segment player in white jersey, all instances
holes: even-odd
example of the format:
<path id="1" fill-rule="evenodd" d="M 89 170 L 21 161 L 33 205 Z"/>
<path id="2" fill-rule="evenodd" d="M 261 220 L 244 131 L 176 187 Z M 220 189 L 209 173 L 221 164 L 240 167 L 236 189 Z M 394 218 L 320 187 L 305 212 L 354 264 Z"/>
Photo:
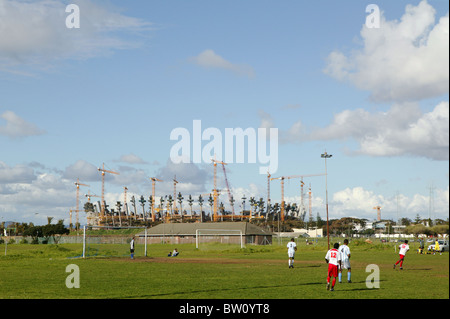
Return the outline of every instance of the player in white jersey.
<path id="1" fill-rule="evenodd" d="M 130 249 L 131 259 L 134 259 L 135 242 L 135 236 L 133 236 L 131 241 L 130 242 Z"/>
<path id="2" fill-rule="evenodd" d="M 409 251 L 409 249 L 408 240 L 405 240 L 405 242 L 399 246 L 399 259 L 394 265 L 394 270 L 396 267 L 396 265 L 400 263 L 400 270 L 404 269 L 403 268 L 402 265 L 407 251 Z"/>
<path id="3" fill-rule="evenodd" d="M 348 283 L 351 283 L 351 274 L 350 255 L 350 249 L 348 245 L 348 239 L 344 239 L 344 244 L 339 247 L 339 251 L 341 254 L 341 266 L 339 270 L 339 275 L 338 279 L 340 284 L 342 281 L 342 269 L 347 269 L 347 277 Z"/>
<path id="4" fill-rule="evenodd" d="M 294 268 L 294 261 L 295 253 L 297 250 L 297 246 L 295 242 L 294 238 L 291 238 L 291 241 L 287 244 L 289 261 L 289 268 Z"/>

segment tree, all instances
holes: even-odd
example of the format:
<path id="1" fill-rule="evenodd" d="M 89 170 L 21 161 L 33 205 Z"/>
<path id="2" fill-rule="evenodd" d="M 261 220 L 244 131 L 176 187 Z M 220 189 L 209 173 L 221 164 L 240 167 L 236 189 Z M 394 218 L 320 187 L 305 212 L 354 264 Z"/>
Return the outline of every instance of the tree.
<path id="1" fill-rule="evenodd" d="M 322 228 L 324 225 L 324 223 L 319 214 L 318 212 L 317 215 L 317 220 L 316 224 L 317 228 Z"/>
<path id="2" fill-rule="evenodd" d="M 407 227 L 404 229 L 404 233 L 408 234 L 412 234 L 416 237 L 417 237 L 421 234 L 424 234 L 428 236 L 433 234 L 430 228 L 425 226 L 421 224 L 415 224 L 417 225 L 412 225 Z"/>
<path id="3" fill-rule="evenodd" d="M 213 214 L 212 207 L 213 209 L 214 200 L 211 194 L 210 193 L 208 200 L 211 210 L 211 217 Z"/>
<path id="4" fill-rule="evenodd" d="M 39 243 L 38 239 L 39 237 L 43 237 L 43 226 L 36 226 L 32 225 L 34 226 L 29 227 L 24 231 L 23 235 L 26 236 L 30 236 L 32 239 L 32 244 L 37 244 Z"/>
<path id="5" fill-rule="evenodd" d="M 421 220 L 421 218 L 419 214 L 417 214 L 414 221 L 415 224 L 419 224 Z"/>
<path id="6" fill-rule="evenodd" d="M 54 243 L 58 243 L 60 237 L 63 235 L 69 234 L 69 229 L 65 228 L 64 224 L 64 220 L 60 219 L 57 224 L 50 224 L 50 223 L 42 227 L 42 233 L 43 237 L 45 237 L 48 243 L 48 239 L 52 236 Z"/>
<path id="7" fill-rule="evenodd" d="M 200 220 L 202 223 L 203 219 L 203 205 L 204 199 L 203 201 L 202 195 L 199 195 L 198 201 L 200 208 L 201 212 L 200 210 L 200 219 L 202 220 Z"/>
<path id="8" fill-rule="evenodd" d="M 182 208 L 182 202 L 184 198 L 181 193 L 180 191 L 177 196 L 178 203 L 180 204 L 180 213 L 181 217 L 183 215 Z"/>
<path id="9" fill-rule="evenodd" d="M 173 211 L 173 206 L 172 204 L 174 200 L 172 197 L 172 195 L 169 195 L 167 201 L 169 205 L 171 213 L 171 216 L 174 212 Z"/>
<path id="10" fill-rule="evenodd" d="M 255 197 L 250 197 L 249 201 L 250 205 L 250 214 L 251 216 L 256 215 L 257 200 L 256 202 Z"/>
<path id="11" fill-rule="evenodd" d="M 400 221 L 401 225 L 408 226 L 412 223 L 411 219 L 407 218 L 401 218 Z M 420 221 L 420 216 L 419 219 Z"/>
<path id="12" fill-rule="evenodd" d="M 193 214 L 192 209 L 193 203 L 194 201 L 191 195 L 190 194 L 188 198 L 187 202 L 188 200 L 188 204 L 190 207 L 190 212 L 191 218 Z"/>
<path id="13" fill-rule="evenodd" d="M 70 233 L 69 229 L 65 228 L 64 223 L 63 225 L 64 220 L 59 220 L 57 224 L 51 224 L 52 218 L 48 218 L 48 224 L 43 226 L 35 226 L 31 224 L 31 226 L 25 229 L 23 235 L 32 237 L 32 244 L 38 244 L 38 238 L 43 237 L 46 239 L 42 242 L 47 243 L 51 236 L 54 242 L 58 243 L 59 239 L 62 235 L 66 235 Z"/>

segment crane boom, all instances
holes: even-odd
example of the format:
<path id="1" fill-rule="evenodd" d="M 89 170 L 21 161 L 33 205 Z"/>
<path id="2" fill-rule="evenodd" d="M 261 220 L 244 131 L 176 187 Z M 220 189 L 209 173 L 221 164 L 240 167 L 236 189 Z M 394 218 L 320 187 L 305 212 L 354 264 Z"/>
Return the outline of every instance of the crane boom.
<path id="1" fill-rule="evenodd" d="M 233 216 L 235 215 L 234 208 L 234 206 L 232 202 L 232 197 L 231 192 L 228 181 L 226 173 L 225 164 L 226 163 L 222 163 L 223 170 L 225 179 L 226 185 L 228 191 L 228 195 L 230 203 L 231 209 L 232 207 L 232 212 Z"/>

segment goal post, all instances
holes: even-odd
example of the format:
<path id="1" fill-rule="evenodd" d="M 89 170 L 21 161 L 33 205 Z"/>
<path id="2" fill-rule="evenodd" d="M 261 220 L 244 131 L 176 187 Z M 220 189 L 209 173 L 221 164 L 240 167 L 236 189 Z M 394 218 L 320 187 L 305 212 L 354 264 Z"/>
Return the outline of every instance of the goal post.
<path id="1" fill-rule="evenodd" d="M 147 231 L 147 227 L 129 226 L 84 226 L 83 227 L 83 239 L 82 258 L 97 256 L 106 257 L 113 257 L 130 256 L 130 247 L 131 237 L 136 236 L 135 253 L 136 257 L 140 255 L 147 257 L 147 244 L 148 238 Z M 135 232 L 140 229 L 142 232 Z"/>
<path id="2" fill-rule="evenodd" d="M 231 229 L 196 229 L 196 248 L 198 249 L 200 245 L 200 239 L 202 236 L 207 237 L 219 237 L 223 238 L 228 237 L 234 237 L 239 236 L 239 240 L 240 248 L 245 248 L 244 240 L 242 231 L 241 230 Z M 219 242 L 223 243 L 222 239 L 221 241 Z M 211 238 L 208 239 L 211 241 Z"/>

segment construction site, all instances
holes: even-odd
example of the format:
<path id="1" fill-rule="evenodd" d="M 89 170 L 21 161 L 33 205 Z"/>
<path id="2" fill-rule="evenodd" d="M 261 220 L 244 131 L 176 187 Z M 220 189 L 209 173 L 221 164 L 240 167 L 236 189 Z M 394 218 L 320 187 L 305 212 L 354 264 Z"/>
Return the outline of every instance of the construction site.
<path id="1" fill-rule="evenodd" d="M 162 222 L 167 223 L 189 223 L 247 221 L 279 221 L 284 222 L 286 218 L 305 221 L 312 221 L 312 198 L 311 183 L 308 188 L 308 205 L 306 205 L 305 194 L 305 178 L 317 176 L 325 176 L 326 173 L 272 177 L 271 173 L 267 173 L 267 196 L 258 198 L 244 196 L 240 198 L 241 204 L 235 210 L 236 202 L 227 176 L 226 163 L 211 158 L 213 173 L 213 188 L 210 193 L 190 195 L 186 199 L 181 192 L 177 192 L 177 184 L 181 182 L 174 176 L 173 181 L 173 194 L 157 194 L 157 184 L 164 181 L 156 177 L 148 177 L 152 185 L 151 195 L 146 199 L 142 194 L 139 199 L 134 196 L 128 197 L 126 185 L 123 189 L 123 200 L 108 204 L 105 199 L 105 174 L 119 175 L 121 173 L 105 168 L 105 163 L 97 169 L 101 177 L 101 195 L 92 194 L 89 192 L 83 196 L 88 200 L 80 210 L 80 187 L 89 187 L 90 185 L 82 183 L 79 179 L 74 183 L 76 187 L 76 208 L 69 210 L 70 228 L 79 230 L 80 224 L 80 214 L 86 214 L 87 226 L 109 226 L 116 227 L 142 225 L 154 225 Z M 299 180 L 300 203 L 286 203 L 284 198 L 285 184 L 289 180 Z M 275 181 L 279 181 L 281 189 L 281 198 L 279 202 L 271 203 L 271 184 Z M 222 189 L 218 189 L 218 166 L 222 167 L 224 184 Z M 184 201 L 188 203 L 189 209 L 183 209 Z M 229 205 L 226 210 L 224 202 Z M 198 210 L 193 209 L 194 203 Z M 246 203 L 250 205 L 246 210 Z M 305 218 L 309 215 L 309 219 Z"/>

